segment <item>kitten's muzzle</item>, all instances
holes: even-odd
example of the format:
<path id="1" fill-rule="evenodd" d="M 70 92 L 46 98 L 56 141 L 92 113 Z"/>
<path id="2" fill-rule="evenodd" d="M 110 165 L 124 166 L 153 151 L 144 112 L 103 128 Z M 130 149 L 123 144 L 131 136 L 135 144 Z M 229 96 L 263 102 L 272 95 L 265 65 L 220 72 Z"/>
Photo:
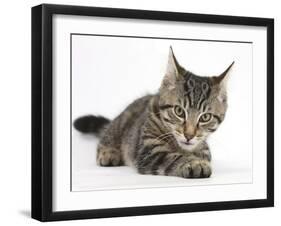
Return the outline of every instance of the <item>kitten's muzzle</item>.
<path id="1" fill-rule="evenodd" d="M 187 143 L 192 139 L 195 137 L 196 131 L 196 127 L 187 124 L 185 128 L 184 135 L 184 136 L 186 139 Z"/>

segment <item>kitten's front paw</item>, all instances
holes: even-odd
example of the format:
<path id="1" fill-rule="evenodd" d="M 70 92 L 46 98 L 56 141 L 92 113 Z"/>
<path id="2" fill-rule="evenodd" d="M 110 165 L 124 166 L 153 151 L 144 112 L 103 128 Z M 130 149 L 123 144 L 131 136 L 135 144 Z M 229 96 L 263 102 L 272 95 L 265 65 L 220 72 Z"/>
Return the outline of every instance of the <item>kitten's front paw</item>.
<path id="1" fill-rule="evenodd" d="M 193 161 L 186 163 L 182 168 L 182 176 L 186 178 L 206 178 L 210 177 L 212 173 L 212 169 L 209 161 L 205 160 L 193 160 Z"/>

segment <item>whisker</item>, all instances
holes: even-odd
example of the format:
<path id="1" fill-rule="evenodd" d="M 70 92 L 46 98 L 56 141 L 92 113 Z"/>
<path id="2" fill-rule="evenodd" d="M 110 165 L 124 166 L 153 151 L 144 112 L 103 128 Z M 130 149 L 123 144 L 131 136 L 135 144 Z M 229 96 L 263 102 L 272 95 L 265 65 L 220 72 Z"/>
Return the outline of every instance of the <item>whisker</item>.
<path id="1" fill-rule="evenodd" d="M 160 139 L 156 139 L 153 143 L 153 144 L 158 141 L 159 142 L 160 142 L 168 138 L 172 138 L 173 136 L 174 135 L 171 134 L 167 135 L 163 137 Z"/>

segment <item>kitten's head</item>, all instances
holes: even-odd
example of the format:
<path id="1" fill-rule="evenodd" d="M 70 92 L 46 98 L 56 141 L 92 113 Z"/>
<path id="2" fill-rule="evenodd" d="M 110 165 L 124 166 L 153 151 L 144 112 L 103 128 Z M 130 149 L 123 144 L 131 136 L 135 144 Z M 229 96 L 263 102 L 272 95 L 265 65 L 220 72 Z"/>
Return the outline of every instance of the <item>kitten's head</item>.
<path id="1" fill-rule="evenodd" d="M 171 47 L 170 49 L 168 64 L 166 74 L 163 80 L 159 93 L 160 97 L 159 104 L 161 118 L 165 126 L 169 128 L 172 133 L 181 147 L 188 150 L 192 149 L 217 129 L 224 118 L 227 108 L 227 102 L 226 83 L 229 72 L 234 62 L 219 76 L 206 77 L 198 76 L 184 69 L 178 62 L 175 57 Z"/>

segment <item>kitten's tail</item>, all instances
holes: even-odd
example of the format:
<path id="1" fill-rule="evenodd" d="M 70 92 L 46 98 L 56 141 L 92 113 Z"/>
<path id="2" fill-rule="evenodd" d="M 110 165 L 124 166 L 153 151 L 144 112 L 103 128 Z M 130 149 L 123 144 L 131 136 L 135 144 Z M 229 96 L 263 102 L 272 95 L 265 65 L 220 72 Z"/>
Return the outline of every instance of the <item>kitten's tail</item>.
<path id="1" fill-rule="evenodd" d="M 99 138 L 102 132 L 110 122 L 110 120 L 102 116 L 87 115 L 76 119 L 74 122 L 74 128 L 83 133 L 91 133 L 97 136 Z"/>

